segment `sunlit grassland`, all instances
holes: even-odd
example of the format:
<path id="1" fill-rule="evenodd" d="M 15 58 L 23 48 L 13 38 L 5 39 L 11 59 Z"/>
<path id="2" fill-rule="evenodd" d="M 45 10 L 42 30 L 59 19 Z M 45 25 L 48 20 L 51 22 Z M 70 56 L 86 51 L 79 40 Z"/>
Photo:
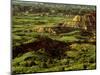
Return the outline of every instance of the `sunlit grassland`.
<path id="1" fill-rule="evenodd" d="M 96 68 L 96 54 L 95 56 L 96 49 L 95 45 L 91 44 L 82 43 L 82 44 L 75 43 L 71 45 L 70 44 L 70 49 L 65 51 L 65 55 L 64 57 L 59 59 L 60 58 L 53 58 L 53 59 L 48 56 L 45 52 L 46 51 L 41 51 L 41 48 L 39 51 L 35 52 L 34 50 L 30 52 L 28 52 L 24 54 L 20 55 L 12 60 L 12 69 L 13 73 L 30 73 L 43 72 L 47 72 L 64 71 L 82 70 L 87 69 L 85 70 L 94 69 Z M 66 33 L 57 34 L 53 34 L 45 32 L 41 33 L 37 32 L 35 32 L 32 30 L 36 27 L 40 27 L 44 26 L 51 27 L 55 26 L 59 23 L 63 21 L 67 21 L 65 22 L 72 20 L 73 17 L 70 18 L 70 17 L 48 16 L 39 16 L 29 15 L 27 16 L 24 15 L 20 16 L 13 16 L 13 19 L 12 24 L 13 22 L 12 29 L 13 27 L 12 32 L 13 46 L 20 46 L 22 44 L 28 44 L 26 43 L 34 42 L 36 40 L 38 35 L 45 36 L 50 38 L 54 40 L 65 42 L 72 42 L 81 40 L 81 38 L 87 38 L 89 37 L 87 36 L 81 36 L 80 34 L 80 30 L 77 29 L 73 31 Z M 78 38 L 79 36 L 80 38 Z M 84 67 L 85 66 L 87 67 Z"/>

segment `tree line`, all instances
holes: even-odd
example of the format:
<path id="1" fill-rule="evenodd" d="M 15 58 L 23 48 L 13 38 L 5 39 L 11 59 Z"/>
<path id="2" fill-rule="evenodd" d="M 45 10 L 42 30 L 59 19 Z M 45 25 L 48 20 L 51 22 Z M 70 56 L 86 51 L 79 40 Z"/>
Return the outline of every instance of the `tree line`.
<path id="1" fill-rule="evenodd" d="M 12 10 L 14 15 L 16 15 L 20 13 L 29 14 L 46 13 L 44 14 L 51 15 L 67 15 L 65 14 L 70 15 L 72 14 L 73 15 L 82 15 L 90 12 L 95 11 L 95 6 L 91 6 L 87 5 L 86 6 L 82 5 L 78 5 L 64 4 L 49 3 L 36 2 L 32 2 L 20 1 L 12 1 Z"/>

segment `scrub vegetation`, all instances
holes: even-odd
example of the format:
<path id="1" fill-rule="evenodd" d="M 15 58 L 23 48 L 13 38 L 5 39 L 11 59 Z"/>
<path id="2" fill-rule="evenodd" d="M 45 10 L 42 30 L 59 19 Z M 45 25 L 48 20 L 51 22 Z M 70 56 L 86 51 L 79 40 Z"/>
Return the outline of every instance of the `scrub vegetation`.
<path id="1" fill-rule="evenodd" d="M 24 1 L 13 0 L 15 1 L 12 1 L 12 46 L 12 72 L 13 74 L 32 73 L 51 72 L 66 71 L 85 70 L 89 70 L 96 69 L 96 8 L 95 6 L 83 5 L 60 4 L 52 3 L 32 2 Z"/>

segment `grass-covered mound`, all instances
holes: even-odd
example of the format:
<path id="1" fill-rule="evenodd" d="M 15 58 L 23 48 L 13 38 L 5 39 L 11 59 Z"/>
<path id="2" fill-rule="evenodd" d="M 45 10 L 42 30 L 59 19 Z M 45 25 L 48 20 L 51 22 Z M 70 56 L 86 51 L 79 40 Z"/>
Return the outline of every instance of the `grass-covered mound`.
<path id="1" fill-rule="evenodd" d="M 20 54 L 21 54 L 31 51 L 36 51 L 36 52 L 40 49 L 44 49 L 47 54 L 48 52 L 48 55 L 54 57 L 58 57 L 60 55 L 64 55 L 65 50 L 69 50 L 69 47 L 67 43 L 55 40 L 52 39 L 44 36 L 39 36 L 36 38 L 38 39 L 33 42 L 24 44 L 21 44 L 23 45 L 13 47 L 13 57 L 15 57 L 19 55 Z"/>

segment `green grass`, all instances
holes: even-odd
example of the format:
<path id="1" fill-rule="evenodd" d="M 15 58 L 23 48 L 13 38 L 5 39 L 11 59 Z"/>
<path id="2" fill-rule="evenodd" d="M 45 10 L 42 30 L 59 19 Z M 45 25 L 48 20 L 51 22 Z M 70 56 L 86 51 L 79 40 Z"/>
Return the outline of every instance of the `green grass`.
<path id="1" fill-rule="evenodd" d="M 77 41 L 78 39 L 76 37 L 72 36 L 64 36 L 62 37 L 58 40 L 67 42 L 71 41 L 69 42 L 73 41 Z"/>
<path id="2" fill-rule="evenodd" d="M 12 69 L 13 73 L 29 73 L 46 72 L 62 71 L 77 70 L 84 70 L 84 69 L 83 65 L 87 63 L 87 69 L 95 69 L 96 67 L 96 53 L 95 55 L 96 50 L 96 46 L 91 44 L 85 43 L 80 44 L 76 43 L 74 43 L 70 45 L 70 49 L 65 51 L 65 55 L 61 58 L 53 58 L 55 59 L 50 58 L 46 52 L 40 49 L 40 50 L 36 52 L 33 50 L 32 52 L 28 52 L 20 55 L 12 60 Z M 43 26 L 52 27 L 56 25 L 63 20 L 67 22 L 68 21 L 72 20 L 73 17 L 64 17 L 44 16 L 35 16 L 31 15 L 25 16 L 21 15 L 23 16 L 13 16 L 13 23 L 12 28 L 13 26 L 12 32 L 13 46 L 17 46 L 23 44 L 21 43 L 25 44 L 33 42 L 36 40 L 38 35 L 45 36 L 46 36 L 54 40 L 65 42 L 72 42 L 80 40 L 81 37 L 81 40 L 85 38 L 88 38 L 88 36 L 84 36 L 84 37 L 80 35 L 80 30 L 77 29 L 73 31 L 66 33 L 57 34 L 53 34 L 45 32 L 42 33 L 34 32 L 33 29 L 38 26 L 39 27 Z"/>
<path id="3" fill-rule="evenodd" d="M 52 61 L 48 60 L 51 58 L 44 52 L 46 51 L 40 50 L 37 52 L 34 51 L 25 53 L 26 54 L 20 55 L 21 56 L 15 58 L 12 63 L 13 67 L 12 69 L 14 73 L 28 73 L 43 72 L 49 72 L 60 71 L 79 70 L 83 70 L 85 69 L 84 66 L 85 65 L 88 67 L 86 68 L 87 70 L 90 69 L 94 69 L 96 68 L 95 53 L 95 47 L 94 45 L 86 44 L 77 44 L 70 47 L 73 47 L 68 51 L 65 52 L 65 54 L 64 58 L 60 59 L 56 58 L 50 60 Z"/>

